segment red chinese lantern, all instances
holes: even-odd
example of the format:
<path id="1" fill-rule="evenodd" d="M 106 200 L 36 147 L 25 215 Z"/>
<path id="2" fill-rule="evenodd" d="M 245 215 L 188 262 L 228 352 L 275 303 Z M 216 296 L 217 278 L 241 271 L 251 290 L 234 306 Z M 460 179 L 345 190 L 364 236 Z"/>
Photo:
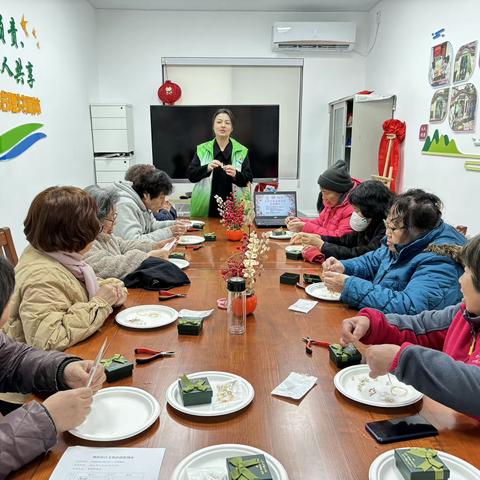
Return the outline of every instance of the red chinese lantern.
<path id="1" fill-rule="evenodd" d="M 172 105 L 181 98 L 182 91 L 179 85 L 168 80 L 158 89 L 158 96 L 161 101 L 166 104 Z"/>

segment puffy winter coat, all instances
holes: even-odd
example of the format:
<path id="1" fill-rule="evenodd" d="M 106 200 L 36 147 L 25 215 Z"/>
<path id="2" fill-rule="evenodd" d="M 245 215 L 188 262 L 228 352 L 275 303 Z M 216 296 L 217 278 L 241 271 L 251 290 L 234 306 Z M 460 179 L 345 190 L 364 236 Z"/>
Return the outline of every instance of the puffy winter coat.
<path id="1" fill-rule="evenodd" d="M 458 280 L 464 269 L 457 260 L 459 248 L 466 243 L 466 238 L 449 225 L 443 223 L 422 237 L 404 245 L 397 245 L 398 253 L 391 252 L 386 245 L 354 259 L 341 261 L 345 268 L 346 279 L 341 297 L 341 301 L 355 308 L 372 307 L 387 313 L 414 314 L 427 310 L 441 309 L 460 302 L 462 297 Z"/>

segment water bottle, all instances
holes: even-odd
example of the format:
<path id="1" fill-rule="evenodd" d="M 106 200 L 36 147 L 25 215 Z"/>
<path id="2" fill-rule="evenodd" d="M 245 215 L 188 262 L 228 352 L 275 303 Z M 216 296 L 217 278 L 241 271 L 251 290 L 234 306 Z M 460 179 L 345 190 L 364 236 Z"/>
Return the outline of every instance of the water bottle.
<path id="1" fill-rule="evenodd" d="M 233 277 L 228 280 L 227 285 L 228 294 L 227 301 L 227 309 L 228 329 L 230 334 L 235 335 L 240 335 L 245 333 L 246 329 L 246 283 L 244 277 Z"/>

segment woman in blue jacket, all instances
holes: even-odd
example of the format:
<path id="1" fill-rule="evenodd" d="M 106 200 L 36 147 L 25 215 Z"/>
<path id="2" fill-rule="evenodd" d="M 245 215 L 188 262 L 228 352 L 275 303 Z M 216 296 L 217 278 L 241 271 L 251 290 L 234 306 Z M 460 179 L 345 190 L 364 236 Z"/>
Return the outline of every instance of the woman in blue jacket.
<path id="1" fill-rule="evenodd" d="M 340 262 L 334 258 L 327 259 L 324 264 L 324 283 L 330 290 L 341 292 L 341 301 L 355 308 L 373 307 L 386 313 L 415 314 L 427 310 L 437 310 L 460 302 L 462 297 L 459 287 L 458 280 L 463 271 L 459 258 L 460 251 L 466 240 L 464 236 L 442 221 L 442 203 L 438 197 L 418 189 L 412 189 L 398 196 L 391 209 L 385 222 L 386 236 L 381 247 L 356 258 Z"/>

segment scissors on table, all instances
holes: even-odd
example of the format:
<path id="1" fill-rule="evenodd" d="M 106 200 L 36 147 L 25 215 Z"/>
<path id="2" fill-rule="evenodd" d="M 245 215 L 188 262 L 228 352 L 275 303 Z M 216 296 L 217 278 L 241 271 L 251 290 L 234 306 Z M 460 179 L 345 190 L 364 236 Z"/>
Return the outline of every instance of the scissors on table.
<path id="1" fill-rule="evenodd" d="M 145 357 L 136 358 L 136 364 L 145 364 L 150 362 L 159 358 L 174 356 L 176 352 L 172 351 L 157 351 L 149 348 L 141 347 L 134 349 L 135 355 L 143 354 L 150 355 Z"/>
<path id="2" fill-rule="evenodd" d="M 159 292 L 158 299 L 162 301 L 167 300 L 174 298 L 181 298 L 186 297 L 186 294 L 174 293 L 170 292 L 166 290 L 160 290 Z"/>
<path id="3" fill-rule="evenodd" d="M 302 337 L 302 341 L 306 343 L 306 345 L 305 349 L 307 354 L 311 355 L 313 351 L 311 347 L 314 345 L 324 347 L 329 347 L 330 343 L 328 342 L 315 340 L 308 336 L 306 337 Z"/>

